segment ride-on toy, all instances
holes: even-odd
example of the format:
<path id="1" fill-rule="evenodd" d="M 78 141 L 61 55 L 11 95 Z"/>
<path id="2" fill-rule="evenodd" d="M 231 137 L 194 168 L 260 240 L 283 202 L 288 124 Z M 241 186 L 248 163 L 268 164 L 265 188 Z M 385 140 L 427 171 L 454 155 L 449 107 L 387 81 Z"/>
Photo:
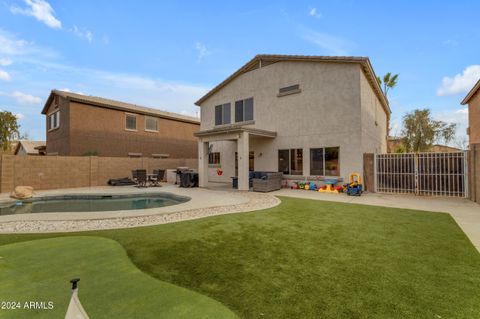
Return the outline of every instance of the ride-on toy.
<path id="1" fill-rule="evenodd" d="M 349 178 L 349 182 L 346 186 L 346 191 L 347 195 L 352 196 L 360 196 L 363 191 L 363 187 L 360 174 L 356 173 L 352 173 Z"/>

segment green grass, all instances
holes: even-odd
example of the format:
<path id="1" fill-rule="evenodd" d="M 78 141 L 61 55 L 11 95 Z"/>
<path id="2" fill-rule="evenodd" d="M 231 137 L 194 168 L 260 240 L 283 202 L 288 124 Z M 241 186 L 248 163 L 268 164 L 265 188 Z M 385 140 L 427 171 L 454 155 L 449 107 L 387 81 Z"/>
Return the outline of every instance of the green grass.
<path id="1" fill-rule="evenodd" d="M 64 318 L 70 297 L 69 279 L 77 276 L 81 278 L 79 285 L 79 297 L 90 318 L 235 318 L 234 314 L 218 302 L 190 290 L 157 280 L 142 272 L 133 265 L 120 244 L 110 239 L 83 236 L 85 237 L 74 237 L 45 239 L 0 246 L 0 296 L 2 301 L 20 301 L 22 306 L 25 302 L 32 301 L 53 302 L 53 310 L 34 310 L 28 309 L 0 310 L 0 318 Z"/>
<path id="2" fill-rule="evenodd" d="M 447 214 L 287 198 L 282 198 L 282 204 L 274 208 L 262 211 L 213 217 L 199 220 L 141 228 L 81 233 L 113 239 L 122 245 L 135 265 L 144 272 L 163 281 L 193 290 L 217 300 L 243 318 L 478 318 L 480 313 L 480 255 L 451 217 Z M 44 234 L 40 235 L 0 235 L 0 244 L 57 236 L 71 236 L 71 234 Z M 88 282 L 81 282 L 81 291 L 86 288 Z"/>

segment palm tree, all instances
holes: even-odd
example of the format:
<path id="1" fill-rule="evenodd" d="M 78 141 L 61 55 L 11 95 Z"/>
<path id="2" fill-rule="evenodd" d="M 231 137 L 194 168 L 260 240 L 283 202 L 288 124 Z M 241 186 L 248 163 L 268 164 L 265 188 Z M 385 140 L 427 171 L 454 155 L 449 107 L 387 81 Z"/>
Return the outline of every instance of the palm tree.
<path id="1" fill-rule="evenodd" d="M 388 90 L 393 88 L 397 85 L 397 81 L 399 74 L 396 74 L 392 76 L 391 72 L 388 72 L 388 73 L 384 75 L 383 80 L 378 76 L 377 75 L 377 80 L 380 86 L 382 86 L 383 83 L 383 91 L 385 95 L 386 96 L 387 96 Z"/>

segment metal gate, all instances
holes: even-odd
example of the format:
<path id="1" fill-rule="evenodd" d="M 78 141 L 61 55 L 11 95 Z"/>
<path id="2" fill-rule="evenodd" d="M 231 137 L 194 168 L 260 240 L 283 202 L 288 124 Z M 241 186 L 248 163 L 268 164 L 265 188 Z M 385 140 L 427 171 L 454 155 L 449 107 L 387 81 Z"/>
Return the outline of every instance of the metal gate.
<path id="1" fill-rule="evenodd" d="M 467 152 L 451 152 L 447 153 L 416 153 L 394 154 L 375 154 L 374 168 L 375 174 L 375 188 L 377 192 L 413 194 L 419 195 L 464 197 L 468 197 L 467 156 Z"/>

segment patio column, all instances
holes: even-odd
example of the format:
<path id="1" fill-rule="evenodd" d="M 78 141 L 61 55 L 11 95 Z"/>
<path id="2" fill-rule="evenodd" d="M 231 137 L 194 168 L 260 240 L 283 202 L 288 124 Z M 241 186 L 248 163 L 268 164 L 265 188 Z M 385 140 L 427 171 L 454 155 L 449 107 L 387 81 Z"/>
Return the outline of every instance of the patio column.
<path id="1" fill-rule="evenodd" d="M 238 165 L 238 190 L 244 190 L 249 191 L 249 132 L 241 132 L 237 141 Z"/>
<path id="2" fill-rule="evenodd" d="M 199 138 L 198 146 L 199 158 L 198 156 L 199 164 L 198 162 L 199 183 L 199 187 L 207 187 L 208 185 L 208 157 L 209 143 L 207 142 L 203 142 L 203 140 Z"/>

